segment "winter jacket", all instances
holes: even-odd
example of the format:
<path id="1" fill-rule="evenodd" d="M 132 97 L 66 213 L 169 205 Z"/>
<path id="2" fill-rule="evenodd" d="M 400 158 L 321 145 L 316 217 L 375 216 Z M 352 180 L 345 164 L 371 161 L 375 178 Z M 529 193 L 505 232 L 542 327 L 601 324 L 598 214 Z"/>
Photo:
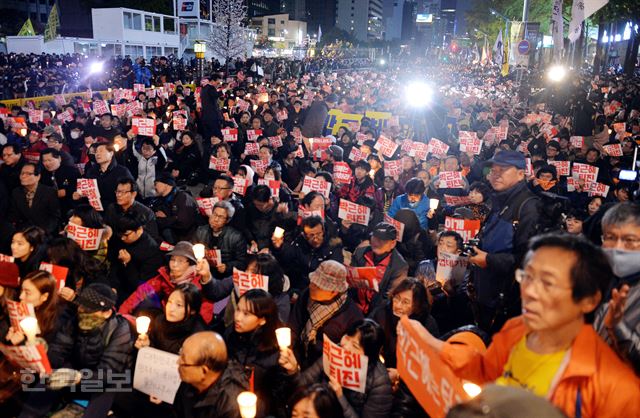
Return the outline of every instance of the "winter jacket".
<path id="1" fill-rule="evenodd" d="M 370 363 L 367 372 L 365 391 L 363 394 L 343 387 L 343 396 L 339 400 L 344 412 L 345 418 L 384 418 L 388 417 L 391 411 L 392 403 L 392 396 L 391 383 L 385 365 L 375 359 L 369 359 Z M 323 359 L 319 358 L 311 367 L 298 374 L 294 379 L 299 387 L 309 386 L 321 380 L 328 382 L 328 379 L 324 373 L 323 368 Z"/>
<path id="2" fill-rule="evenodd" d="M 283 221 L 283 215 L 277 212 L 277 205 L 274 205 L 273 209 L 267 213 L 257 210 L 253 204 L 248 206 L 246 214 L 247 226 L 246 233 L 248 234 L 247 241 L 257 241 L 259 249 L 268 248 L 271 241 L 271 237 L 275 228 L 275 226 Z"/>
<path id="3" fill-rule="evenodd" d="M 10 216 L 10 220 L 15 224 L 16 230 L 24 229 L 29 226 L 37 226 L 43 229 L 49 234 L 53 234 L 57 232 L 61 219 L 60 204 L 56 190 L 51 187 L 38 183 L 32 203 L 29 207 L 26 197 L 26 190 L 22 187 L 15 188 L 12 193 Z"/>
<path id="4" fill-rule="evenodd" d="M 225 369 L 217 381 L 203 393 L 199 393 L 194 387 L 182 382 L 176 395 L 174 405 L 174 410 L 178 418 L 240 418 L 240 414 L 237 399 L 238 395 L 242 392 L 248 390 L 249 386 L 246 378 L 242 370 L 237 366 L 230 362 Z"/>
<path id="5" fill-rule="evenodd" d="M 167 159 L 163 148 L 160 147 L 154 155 L 148 159 L 142 156 L 142 155 L 132 143 L 131 149 L 138 162 L 137 167 L 137 176 L 136 183 L 138 188 L 138 192 L 142 198 L 147 198 L 154 197 L 156 194 L 154 185 L 156 176 L 156 174 L 164 169 Z"/>
<path id="6" fill-rule="evenodd" d="M 427 215 L 430 209 L 430 201 L 424 194 L 416 207 L 411 206 L 406 193 L 395 198 L 392 203 L 387 214 L 393 218 L 400 209 L 411 209 L 416 215 L 420 223 L 420 227 L 425 230 L 428 230 L 429 219 Z"/>
<path id="7" fill-rule="evenodd" d="M 344 185 L 339 189 L 337 194 L 340 198 L 348 200 L 355 203 L 362 197 L 367 197 L 371 199 L 375 199 L 375 187 L 370 177 L 366 176 L 362 182 L 358 182 L 354 176 L 350 183 Z"/>
<path id="8" fill-rule="evenodd" d="M 167 196 L 161 197 L 157 197 L 152 204 L 154 212 L 162 211 L 166 216 L 157 218 L 158 228 L 162 237 L 166 239 L 168 230 L 175 241 L 190 240 L 197 226 L 196 221 L 198 214 L 197 204 L 194 198 L 186 191 L 174 187 Z"/>
<path id="9" fill-rule="evenodd" d="M 125 265 L 119 260 L 115 260 L 111 265 L 111 286 L 118 288 L 118 294 L 122 300 L 136 290 L 138 286 L 155 275 L 158 270 L 165 263 L 164 255 L 159 248 L 159 245 L 145 230 L 137 241 L 131 244 L 122 244 L 121 249 L 125 250 L 131 255 L 131 259 L 129 263 Z"/>
<path id="10" fill-rule="evenodd" d="M 279 248 L 272 248 L 272 252 L 291 280 L 293 289 L 303 289 L 308 287 L 309 281 L 308 275 L 317 269 L 321 262 L 328 260 L 333 260 L 343 263 L 342 245 L 338 243 L 332 243 L 329 237 L 326 234 L 323 244 L 317 249 L 310 246 L 304 235 L 300 234 L 292 243 L 285 243 Z"/>
<path id="11" fill-rule="evenodd" d="M 309 107 L 306 112 L 306 115 L 304 119 L 304 123 L 301 129 L 302 135 L 307 138 L 319 137 L 323 135 L 323 131 L 325 127 L 325 122 L 327 118 L 329 109 L 323 101 L 314 101 Z"/>
<path id="12" fill-rule="evenodd" d="M 226 277 L 232 274 L 234 268 L 244 271 L 247 264 L 247 243 L 243 235 L 236 229 L 228 225 L 224 226 L 221 232 L 217 237 L 213 235 L 210 225 L 204 225 L 197 228 L 193 241 L 195 243 L 203 243 L 207 248 L 211 249 L 215 248 L 220 250 L 221 258 L 221 262 L 227 266 L 223 273 L 218 272 L 217 268 L 211 267 L 215 277 Z"/>
<path id="13" fill-rule="evenodd" d="M 309 344 L 305 353 L 304 344 L 300 338 L 303 331 L 309 318 L 308 303 L 309 305 L 309 291 L 307 288 L 301 295 L 292 310 L 289 320 L 293 335 L 292 340 L 297 351 L 296 355 L 303 369 L 314 363 L 317 359 L 322 357 L 322 349 L 323 335 L 327 335 L 334 342 L 340 341 L 341 338 L 352 324 L 364 318 L 362 313 L 351 299 L 347 298 L 346 303 L 329 319 L 317 330 L 317 335 L 315 344 Z"/>
<path id="14" fill-rule="evenodd" d="M 354 252 L 351 261 L 351 267 L 368 267 L 381 266 L 386 262 L 387 264 L 379 284 L 379 291 L 374 294 L 368 294 L 367 297 L 369 301 L 367 311 L 375 309 L 379 305 L 384 304 L 388 298 L 388 291 L 393 288 L 396 283 L 407 277 L 409 266 L 400 253 L 395 249 L 386 257 L 382 261 L 375 262 L 371 246 L 357 248 Z M 385 259 L 390 256 L 387 262 Z"/>
<path id="15" fill-rule="evenodd" d="M 129 296 L 122 304 L 119 309 L 119 313 L 124 314 L 131 314 L 144 302 L 148 302 L 156 308 L 164 308 L 169 296 L 176 286 L 171 280 L 168 268 L 164 266 L 158 270 L 158 274 L 144 283 L 138 286 L 134 293 Z M 224 298 L 224 297 L 214 300 L 203 300 L 200 313 L 205 322 L 209 323 L 213 317 L 214 311 L 214 303 Z M 203 286 L 200 282 L 200 276 L 194 273 L 191 277 L 190 282 L 194 284 L 201 290 Z M 203 290 L 203 296 L 207 296 Z"/>
<path id="16" fill-rule="evenodd" d="M 207 330 L 206 325 L 200 315 L 196 314 L 190 316 L 184 320 L 179 322 L 167 322 L 165 314 L 155 316 L 153 322 L 149 328 L 149 334 L 150 346 L 156 349 L 176 354 L 178 354 L 185 339 L 195 333 Z"/>
<path id="17" fill-rule="evenodd" d="M 106 208 L 112 203 L 116 202 L 115 193 L 118 181 L 123 178 L 133 179 L 133 178 L 129 170 L 124 166 L 118 164 L 115 157 L 105 171 L 101 171 L 100 166 L 96 164 L 89 167 L 85 174 L 85 178 L 90 179 L 97 179 L 97 182 L 101 200 L 103 207 Z"/>
<path id="18" fill-rule="evenodd" d="M 153 211 L 143 204 L 135 200 L 132 205 L 125 211 L 123 211 L 122 207 L 116 203 L 114 203 L 105 208 L 104 219 L 106 224 L 115 229 L 117 224 L 118 220 L 127 214 L 131 214 L 143 224 L 143 228 L 151 237 L 157 241 L 161 240 L 159 233 L 155 215 Z M 114 235 L 110 242 L 111 246 L 110 250 L 113 251 L 122 247 L 122 241 Z"/>
<path id="19" fill-rule="evenodd" d="M 609 300 L 604 303 L 597 309 L 594 327 L 598 333 L 618 354 L 622 360 L 630 364 L 634 369 L 637 375 L 640 376 L 640 273 L 622 279 L 616 278 L 610 289 L 619 288 L 624 284 L 628 284 L 630 288 L 629 292 L 624 308 L 623 316 L 611 330 L 613 340 L 604 324 L 604 318 L 608 312 Z"/>
<path id="20" fill-rule="evenodd" d="M 540 221 L 539 200 L 527 187 L 526 182 L 522 181 L 508 190 L 497 193 L 493 196 L 492 209 L 478 236 L 480 240 L 480 249 L 487 252 L 487 267 L 483 269 L 473 268 L 473 282 L 477 295 L 477 301 L 481 305 L 493 308 L 497 307 L 501 302 L 499 295 L 503 294 L 505 298 L 513 298 L 518 296 L 509 293 L 510 285 L 513 280 L 515 268 L 519 265 L 527 250 L 529 239 L 538 232 L 537 228 Z M 508 300 L 508 305 L 516 305 L 515 300 Z"/>
<path id="21" fill-rule="evenodd" d="M 571 346 L 567 365 L 560 377 L 550 390 L 549 400 L 563 411 L 567 416 L 589 418 L 593 417 L 606 418 L 640 416 L 640 381 L 630 368 L 626 366 L 588 324 L 584 324 Z M 446 343 L 440 354 L 441 359 L 450 366 L 457 376 L 480 385 L 494 381 L 504 373 L 504 369 L 513 348 L 528 332 L 521 316 L 508 321 L 499 333 L 495 334 L 487 351 L 483 354 L 469 346 Z M 581 412 L 577 413 L 577 405 L 581 406 Z"/>

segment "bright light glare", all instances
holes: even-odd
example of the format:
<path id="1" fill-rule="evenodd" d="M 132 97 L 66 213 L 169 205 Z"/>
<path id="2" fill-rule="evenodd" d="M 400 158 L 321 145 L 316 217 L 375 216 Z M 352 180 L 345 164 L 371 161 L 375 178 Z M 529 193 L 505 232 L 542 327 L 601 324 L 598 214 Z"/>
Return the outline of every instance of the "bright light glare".
<path id="1" fill-rule="evenodd" d="M 103 69 L 103 63 L 101 62 L 93 62 L 90 66 L 90 72 L 93 73 L 98 73 L 102 71 Z"/>
<path id="2" fill-rule="evenodd" d="M 379 62 L 380 65 L 385 65 L 386 61 L 384 59 L 380 59 Z"/>
<path id="3" fill-rule="evenodd" d="M 422 107 L 426 106 L 430 103 L 432 98 L 433 92 L 432 88 L 427 84 L 423 82 L 411 82 L 406 88 L 405 93 L 407 101 L 411 107 Z"/>
<path id="4" fill-rule="evenodd" d="M 482 390 L 481 387 L 473 383 L 469 382 L 465 382 L 464 384 L 463 382 L 463 388 L 468 395 L 472 398 L 473 398 L 480 394 Z"/>
<path id="5" fill-rule="evenodd" d="M 550 81 L 557 82 L 558 82 L 562 81 L 565 77 L 567 72 L 565 67 L 558 65 L 552 67 L 548 69 L 547 75 Z"/>

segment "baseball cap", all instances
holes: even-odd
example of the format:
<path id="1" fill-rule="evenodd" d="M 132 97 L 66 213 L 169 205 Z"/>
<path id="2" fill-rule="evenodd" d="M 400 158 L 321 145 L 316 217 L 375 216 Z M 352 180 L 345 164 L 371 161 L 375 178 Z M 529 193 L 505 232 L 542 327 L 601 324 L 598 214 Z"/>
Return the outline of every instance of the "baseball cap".
<path id="1" fill-rule="evenodd" d="M 170 175 L 172 174 L 164 172 L 156 175 L 155 182 L 160 182 L 171 186 L 175 186 L 176 184 L 175 179 Z"/>
<path id="2" fill-rule="evenodd" d="M 81 293 L 72 301 L 76 304 L 84 308 L 88 312 L 107 311 L 114 308 L 117 300 L 116 292 L 110 287 L 103 283 L 91 283 L 82 289 Z"/>
<path id="3" fill-rule="evenodd" d="M 397 236 L 397 232 L 395 227 L 389 223 L 383 222 L 379 222 L 376 226 L 372 232 L 372 236 L 385 241 L 395 240 Z"/>
<path id="4" fill-rule="evenodd" d="M 495 154 L 493 158 L 486 161 L 485 165 L 490 165 L 513 166 L 519 169 L 526 169 L 526 162 L 525 158 L 523 154 L 517 151 L 506 150 L 502 150 Z"/>

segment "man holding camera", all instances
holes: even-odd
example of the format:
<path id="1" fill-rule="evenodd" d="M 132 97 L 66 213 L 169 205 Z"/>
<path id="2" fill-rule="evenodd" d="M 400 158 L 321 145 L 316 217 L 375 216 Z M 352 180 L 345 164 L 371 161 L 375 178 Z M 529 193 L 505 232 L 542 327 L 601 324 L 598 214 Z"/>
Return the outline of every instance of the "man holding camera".
<path id="1" fill-rule="evenodd" d="M 530 238 L 537 233 L 537 226 L 540 220 L 539 209 L 539 199 L 528 189 L 525 178 L 526 161 L 522 153 L 515 151 L 499 151 L 487 164 L 491 166 L 488 179 L 494 191 L 492 198 L 492 209 L 479 235 L 480 245 L 473 248 L 469 260 L 473 266 L 471 298 L 473 302 L 477 325 L 489 333 L 497 332 L 508 318 L 519 314 L 520 308 L 518 289 L 514 279 L 514 273 L 526 252 L 527 245 Z"/>

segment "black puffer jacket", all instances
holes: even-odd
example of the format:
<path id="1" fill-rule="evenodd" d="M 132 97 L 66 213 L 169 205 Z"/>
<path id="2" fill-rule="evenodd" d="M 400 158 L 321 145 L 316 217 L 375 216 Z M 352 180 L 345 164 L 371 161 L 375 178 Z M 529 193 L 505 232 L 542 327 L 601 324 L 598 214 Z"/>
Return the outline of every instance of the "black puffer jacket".
<path id="1" fill-rule="evenodd" d="M 221 273 L 216 269 L 211 268 L 216 278 L 223 278 L 233 274 L 233 267 L 244 271 L 247 264 L 247 243 L 243 235 L 236 229 L 228 225 L 223 228 L 219 236 L 214 236 L 210 225 L 204 225 L 197 228 L 194 239 L 194 243 L 203 243 L 208 249 L 216 248 L 220 250 L 222 263 L 226 265 L 225 271 Z"/>
<path id="2" fill-rule="evenodd" d="M 149 337 L 151 346 L 160 350 L 176 354 L 178 353 L 185 339 L 195 333 L 206 330 L 206 325 L 199 314 L 192 315 L 188 318 L 179 322 L 173 323 L 166 320 L 166 316 L 164 314 L 156 316 L 153 320 L 153 324 L 150 326 Z"/>
<path id="3" fill-rule="evenodd" d="M 364 393 L 356 392 L 343 387 L 343 396 L 339 399 L 344 412 L 345 418 L 387 418 L 391 412 L 393 396 L 392 396 L 391 383 L 386 369 L 384 365 L 376 359 L 373 362 L 370 357 L 370 364 L 367 371 L 366 384 Z M 295 378 L 297 386 L 308 386 L 321 380 L 328 381 L 323 369 L 323 363 L 321 357 L 312 366 L 296 376 Z"/>
<path id="4" fill-rule="evenodd" d="M 287 397 L 283 390 L 286 377 L 284 371 L 279 365 L 279 349 L 274 335 L 270 340 L 265 341 L 264 334 L 261 329 L 248 333 L 237 333 L 232 327 L 228 327 L 225 334 L 225 341 L 227 345 L 229 360 L 238 364 L 244 371 L 248 379 L 253 372 L 254 384 L 254 391 L 260 400 L 256 417 L 271 416 L 285 416 L 284 404 L 286 405 Z"/>
<path id="5" fill-rule="evenodd" d="M 322 245 L 317 249 L 310 246 L 308 242 L 301 233 L 292 243 L 284 243 L 280 249 L 272 248 L 272 252 L 278 261 L 283 267 L 291 282 L 291 286 L 295 289 L 303 289 L 308 287 L 309 281 L 308 274 L 316 270 L 321 263 L 326 260 L 333 260 L 342 263 L 343 261 L 342 245 L 338 242 L 333 242 L 325 233 L 325 239 Z"/>

